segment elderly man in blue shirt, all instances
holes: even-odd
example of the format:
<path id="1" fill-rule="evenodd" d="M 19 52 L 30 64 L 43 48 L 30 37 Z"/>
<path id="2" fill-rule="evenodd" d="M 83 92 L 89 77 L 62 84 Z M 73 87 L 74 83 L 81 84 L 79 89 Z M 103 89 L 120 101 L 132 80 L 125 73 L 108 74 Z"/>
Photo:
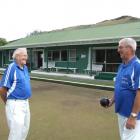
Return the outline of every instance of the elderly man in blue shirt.
<path id="1" fill-rule="evenodd" d="M 1 85 L 0 92 L 2 96 L 1 96 L 6 105 L 6 114 L 8 126 L 10 131 L 9 134 L 8 140 L 25 140 L 27 136 L 30 124 L 30 117 L 29 100 L 28 100 L 31 96 L 31 90 L 30 79 L 28 71 L 26 64 L 28 56 L 27 55 L 27 49 L 25 48 L 19 48 L 14 51 L 13 56 L 14 61 L 10 64 L 9 65 L 5 71 L 1 81 Z"/>
<path id="2" fill-rule="evenodd" d="M 135 54 L 137 45 L 135 40 L 131 38 L 124 38 L 119 41 L 118 52 L 119 53 L 122 60 L 122 63 L 119 68 L 118 71 L 115 82 L 115 88 L 114 95 L 112 99 L 110 99 L 110 103 L 109 106 L 111 106 L 114 102 L 115 104 L 115 112 L 117 113 L 118 117 L 119 130 L 120 134 L 121 140 L 140 140 L 140 61 L 136 56 Z"/>

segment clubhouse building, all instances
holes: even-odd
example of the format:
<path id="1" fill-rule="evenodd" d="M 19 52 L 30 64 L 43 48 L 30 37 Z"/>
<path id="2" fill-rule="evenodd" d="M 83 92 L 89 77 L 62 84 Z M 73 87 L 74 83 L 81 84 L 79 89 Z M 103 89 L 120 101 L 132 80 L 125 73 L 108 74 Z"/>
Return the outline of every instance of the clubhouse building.
<path id="1" fill-rule="evenodd" d="M 28 64 L 30 71 L 39 69 L 43 70 L 47 72 L 51 71 L 56 72 L 64 72 L 77 74 L 78 73 L 83 74 L 88 74 L 92 75 L 92 74 L 97 72 L 104 73 L 116 73 L 121 60 L 117 51 L 118 41 L 122 38 L 126 37 L 130 37 L 134 38 L 137 42 L 138 46 L 137 51 L 137 56 L 140 57 L 140 20 L 130 22 L 122 23 L 99 24 L 75 27 L 76 28 L 66 28 L 61 30 L 57 30 L 48 32 L 44 32 L 22 38 L 0 47 L 0 67 L 3 68 L 7 66 L 12 60 L 12 54 L 15 49 L 21 47 L 26 47 L 28 51 L 29 58 L 28 60 Z"/>

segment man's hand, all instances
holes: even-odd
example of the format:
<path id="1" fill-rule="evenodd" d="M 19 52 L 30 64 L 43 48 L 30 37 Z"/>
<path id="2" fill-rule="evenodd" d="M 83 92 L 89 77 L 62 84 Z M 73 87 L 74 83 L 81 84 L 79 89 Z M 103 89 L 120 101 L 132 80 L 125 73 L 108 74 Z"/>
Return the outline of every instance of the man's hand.
<path id="1" fill-rule="evenodd" d="M 134 118 L 130 116 L 127 120 L 126 124 L 126 128 L 129 129 L 135 129 L 136 122 L 136 118 Z"/>
<path id="2" fill-rule="evenodd" d="M 3 93 L 5 94 L 0 94 L 1 98 L 6 105 L 7 98 L 7 94 Z"/>
<path id="3" fill-rule="evenodd" d="M 6 99 L 7 95 L 7 89 L 5 87 L 1 87 L 0 90 L 0 94 L 1 98 L 6 105 L 7 97 Z"/>
<path id="4" fill-rule="evenodd" d="M 110 99 L 109 98 L 109 103 L 108 107 L 111 107 L 114 103 L 114 98 Z"/>

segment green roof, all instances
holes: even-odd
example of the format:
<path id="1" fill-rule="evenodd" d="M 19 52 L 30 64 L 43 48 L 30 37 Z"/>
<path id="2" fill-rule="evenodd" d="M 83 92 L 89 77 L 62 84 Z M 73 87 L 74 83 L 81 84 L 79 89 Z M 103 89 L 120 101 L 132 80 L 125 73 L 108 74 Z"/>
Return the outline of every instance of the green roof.
<path id="1" fill-rule="evenodd" d="M 118 42 L 119 39 L 123 37 L 133 37 L 138 41 L 140 41 L 140 21 L 135 22 L 127 23 L 113 25 L 109 25 L 93 26 L 89 26 L 88 28 L 70 29 L 65 29 L 47 32 L 44 32 L 39 34 L 26 37 L 13 42 L 1 47 L 1 49 L 23 47 L 31 48 L 36 47 L 46 47 L 57 46 L 70 45 L 89 44 L 111 43 Z"/>

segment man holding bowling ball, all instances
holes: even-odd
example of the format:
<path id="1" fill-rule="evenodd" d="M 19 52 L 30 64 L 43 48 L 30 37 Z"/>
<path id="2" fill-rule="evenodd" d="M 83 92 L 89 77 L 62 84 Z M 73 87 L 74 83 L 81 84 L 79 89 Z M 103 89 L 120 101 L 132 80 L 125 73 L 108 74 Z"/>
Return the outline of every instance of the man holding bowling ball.
<path id="1" fill-rule="evenodd" d="M 114 102 L 115 104 L 115 112 L 117 113 L 120 136 L 121 140 L 140 140 L 140 61 L 135 54 L 137 46 L 137 45 L 136 41 L 132 38 L 124 38 L 119 41 L 118 49 L 118 53 L 119 53 L 122 60 L 122 64 L 119 66 L 117 75 L 115 79 L 115 85 L 114 96 L 110 99 L 102 99 L 101 98 L 100 103 L 102 106 L 106 103 L 108 105 L 104 106 L 106 105 L 103 106 L 107 108 L 111 106 Z"/>

